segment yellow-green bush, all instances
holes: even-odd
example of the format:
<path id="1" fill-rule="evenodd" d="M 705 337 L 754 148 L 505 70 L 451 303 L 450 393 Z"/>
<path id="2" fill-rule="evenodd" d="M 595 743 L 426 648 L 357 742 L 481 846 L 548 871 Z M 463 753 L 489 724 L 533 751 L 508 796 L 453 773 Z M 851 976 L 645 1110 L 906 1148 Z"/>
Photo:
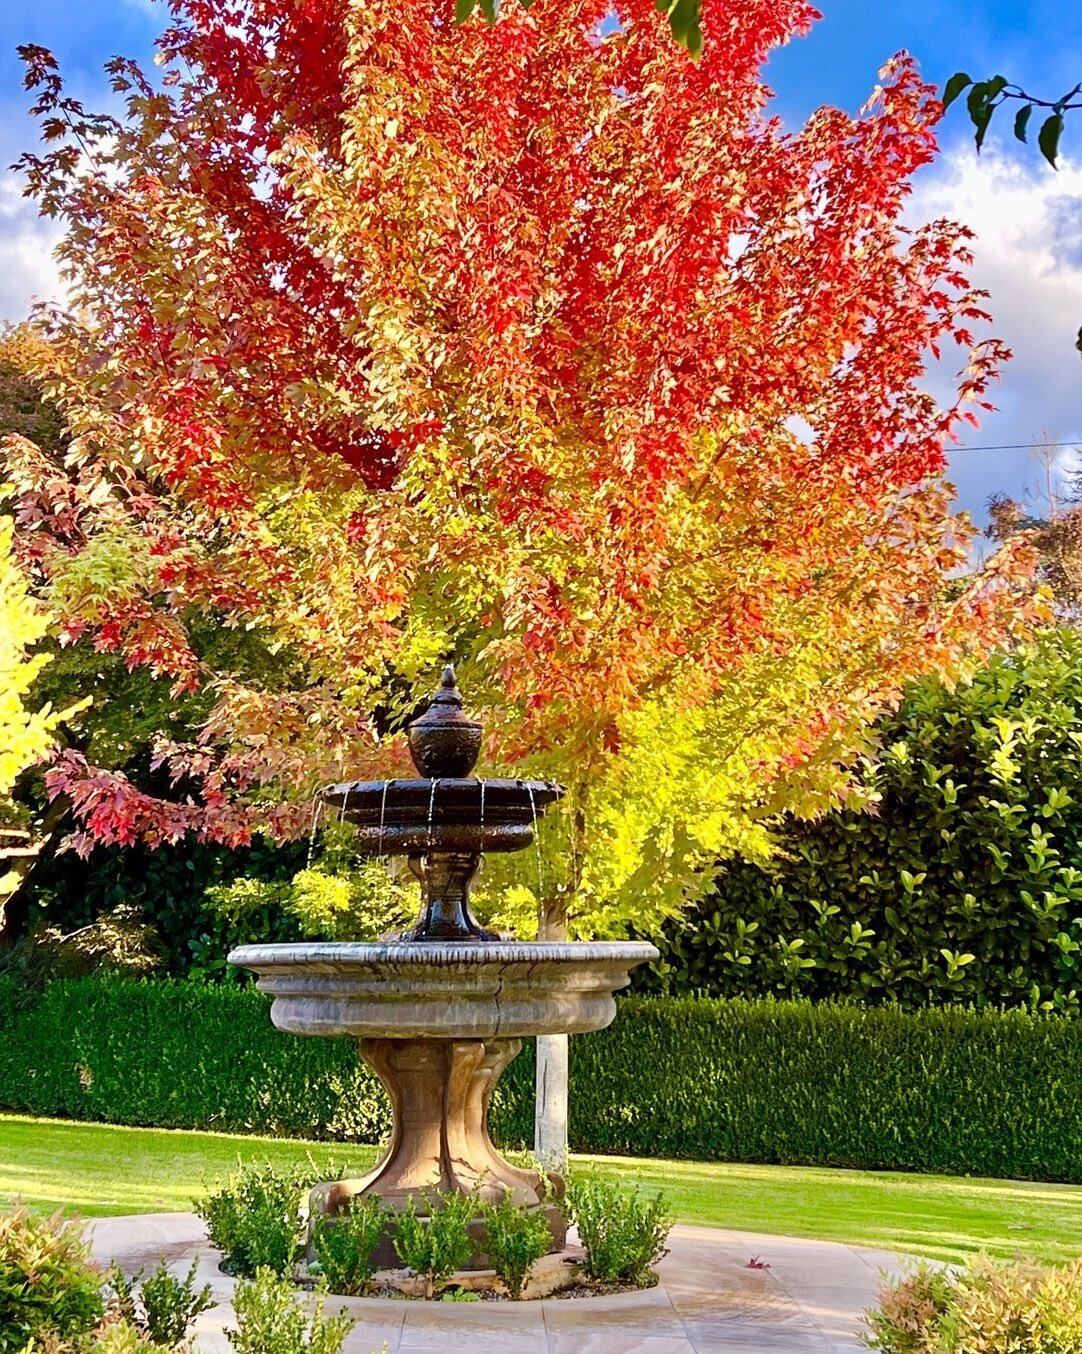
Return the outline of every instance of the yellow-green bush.
<path id="1" fill-rule="evenodd" d="M 0 1214 L 0 1354 L 16 1354 L 49 1338 L 62 1345 L 89 1336 L 104 1314 L 103 1275 L 91 1262 L 89 1242 L 84 1237 L 82 1227 L 57 1214 L 49 1218 L 36 1218 L 23 1208 Z"/>
<path id="2" fill-rule="evenodd" d="M 981 1259 L 962 1272 L 954 1275 L 922 1265 L 899 1282 L 885 1285 L 878 1308 L 868 1315 L 869 1346 L 883 1354 L 1082 1354 L 1082 1258 L 1062 1267 L 1044 1266 L 1031 1262 L 999 1263 Z"/>

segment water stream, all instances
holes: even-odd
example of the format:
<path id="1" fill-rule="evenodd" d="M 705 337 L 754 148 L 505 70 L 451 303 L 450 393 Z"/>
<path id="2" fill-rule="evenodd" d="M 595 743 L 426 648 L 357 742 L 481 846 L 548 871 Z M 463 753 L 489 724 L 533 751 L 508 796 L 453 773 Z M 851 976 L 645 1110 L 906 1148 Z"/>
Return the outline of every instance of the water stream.
<path id="1" fill-rule="evenodd" d="M 543 897 L 543 871 L 541 847 L 538 830 L 538 815 L 533 783 L 528 781 L 527 787 L 533 822 L 533 836 L 536 852 L 538 880 L 538 889 L 537 898 L 539 905 Z"/>
<path id="2" fill-rule="evenodd" d="M 317 792 L 313 797 L 313 810 L 306 865 L 310 870 L 313 862 L 316 839 L 319 823 L 324 805 L 320 792 Z"/>
<path id="3" fill-rule="evenodd" d="M 377 857 L 382 857 L 383 853 L 382 849 L 383 843 L 385 820 L 387 794 L 389 786 L 394 782 L 384 780 L 381 796 L 380 814 L 377 847 Z"/>
<path id="4" fill-rule="evenodd" d="M 432 778 L 429 801 L 427 825 L 427 843 L 430 849 L 434 843 L 433 833 L 434 831 L 434 810 L 437 782 L 437 778 Z"/>

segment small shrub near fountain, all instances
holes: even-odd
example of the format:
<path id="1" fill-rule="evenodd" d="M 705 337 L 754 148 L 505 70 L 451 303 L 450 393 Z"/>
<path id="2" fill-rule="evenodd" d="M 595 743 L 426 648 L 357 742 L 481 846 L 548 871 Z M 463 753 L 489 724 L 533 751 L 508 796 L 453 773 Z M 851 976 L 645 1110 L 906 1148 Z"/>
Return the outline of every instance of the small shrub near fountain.
<path id="1" fill-rule="evenodd" d="M 353 1197 L 348 1206 L 335 1217 L 317 1217 L 313 1219 L 310 1240 L 315 1259 L 308 1271 L 321 1274 L 332 1291 L 349 1296 L 361 1296 L 369 1291 L 375 1270 L 374 1255 L 386 1223 L 387 1212 L 376 1197 Z"/>
<path id="2" fill-rule="evenodd" d="M 627 1191 L 607 1182 L 587 1177 L 572 1180 L 568 1186 L 567 1199 L 570 1215 L 577 1228 L 585 1254 L 583 1268 L 589 1277 L 601 1284 L 624 1283 L 646 1288 L 658 1280 L 653 1268 L 667 1253 L 666 1243 L 672 1224 L 668 1203 L 661 1193 L 645 1199 L 638 1190 Z"/>
<path id="3" fill-rule="evenodd" d="M 398 1216 L 394 1241 L 395 1251 L 406 1267 L 424 1280 L 425 1297 L 432 1298 L 437 1286 L 447 1281 L 451 1275 L 468 1264 L 474 1251 L 474 1243 L 468 1228 L 479 1211 L 476 1196 L 448 1192 L 438 1197 L 425 1193 L 423 1199 L 427 1216 L 419 1216 L 415 1198 L 411 1197 L 407 1209 Z"/>
<path id="4" fill-rule="evenodd" d="M 173 1350 L 183 1346 L 192 1325 L 199 1315 L 213 1306 L 214 1302 L 209 1284 L 196 1288 L 197 1260 L 193 1262 L 185 1278 L 181 1279 L 172 1274 L 162 1258 L 153 1272 L 136 1287 L 142 1274 L 128 1278 L 114 1265 L 109 1272 L 108 1281 L 114 1296 L 114 1306 L 124 1320 L 132 1329 L 144 1331 L 148 1342 L 159 1348 Z"/>
<path id="5" fill-rule="evenodd" d="M 551 1251 L 552 1235 L 545 1213 L 519 1208 L 508 1193 L 498 1204 L 489 1204 L 484 1211 L 486 1252 L 491 1266 L 513 1300 L 519 1300 L 534 1264 Z"/>
<path id="6" fill-rule="evenodd" d="M 223 1253 L 230 1274 L 250 1278 L 262 1267 L 280 1275 L 286 1274 L 302 1254 L 305 1240 L 305 1222 L 301 1209 L 303 1192 L 313 1181 L 313 1175 L 300 1170 L 283 1171 L 269 1165 L 238 1169 L 214 1192 L 195 1202 L 195 1210 L 206 1223 L 210 1240 Z"/>
<path id="7" fill-rule="evenodd" d="M 884 1354 L 1075 1354 L 1082 1349 L 1082 1258 L 1061 1267 L 1027 1262 L 1003 1263 L 981 1258 L 964 1271 L 954 1274 L 927 1264 L 916 1266 L 903 1280 L 883 1286 L 878 1309 L 866 1316 L 869 1331 L 864 1338 L 869 1347 Z"/>
<path id="8" fill-rule="evenodd" d="M 344 1313 L 329 1317 L 324 1314 L 327 1291 L 325 1287 L 316 1291 L 315 1304 L 310 1316 L 301 1308 L 292 1284 L 267 1267 L 260 1267 L 253 1280 L 238 1285 L 233 1302 L 238 1328 L 225 1332 L 235 1354 L 339 1354 L 346 1339 L 356 1322 Z"/>
<path id="9" fill-rule="evenodd" d="M 518 1205 L 509 1192 L 499 1203 L 482 1203 L 475 1193 L 421 1191 L 401 1212 L 386 1208 L 376 1196 L 355 1196 L 336 1215 L 312 1215 L 309 1237 L 311 1261 L 304 1266 L 305 1228 L 301 1199 L 313 1176 L 305 1171 L 282 1172 L 268 1165 L 235 1171 L 221 1187 L 196 1204 L 211 1240 L 223 1254 L 222 1269 L 245 1280 L 266 1272 L 281 1278 L 290 1292 L 298 1281 L 345 1296 L 380 1295 L 468 1301 L 504 1296 L 520 1301 L 534 1276 L 536 1293 L 554 1293 L 570 1287 L 579 1295 L 594 1288 L 645 1287 L 657 1281 L 653 1268 L 664 1255 L 671 1222 L 667 1201 L 661 1194 L 646 1197 L 593 1178 L 574 1179 L 560 1207 L 578 1227 L 584 1253 L 582 1263 L 537 1278 L 534 1267 L 552 1251 L 552 1233 L 546 1211 Z M 381 1240 L 389 1233 L 404 1271 L 377 1271 L 375 1259 Z M 490 1270 L 465 1273 L 478 1248 L 477 1225 L 480 1221 Z"/>

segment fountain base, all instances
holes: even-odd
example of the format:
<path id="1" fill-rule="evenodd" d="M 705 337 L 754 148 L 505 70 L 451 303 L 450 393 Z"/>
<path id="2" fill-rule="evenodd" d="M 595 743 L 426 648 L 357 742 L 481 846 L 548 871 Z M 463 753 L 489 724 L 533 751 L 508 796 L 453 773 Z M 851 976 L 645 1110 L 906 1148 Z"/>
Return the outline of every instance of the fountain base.
<path id="1" fill-rule="evenodd" d="M 613 994 L 627 985 L 631 968 L 659 956 L 654 946 L 640 942 L 430 942 L 341 943 L 246 945 L 230 953 L 230 961 L 257 973 L 259 989 L 273 997 L 272 1019 L 277 1028 L 299 1035 L 354 1038 L 388 1091 L 395 1114 L 390 1146 L 374 1170 L 359 1180 L 324 1183 L 313 1190 L 312 1211 L 335 1215 L 356 1195 L 377 1195 L 393 1210 L 405 1209 L 410 1193 L 455 1191 L 498 1202 L 508 1190 L 519 1205 L 546 1210 L 557 1250 L 564 1245 L 564 1221 L 537 1172 L 515 1167 L 496 1152 L 488 1134 L 488 1110 L 497 1079 L 519 1050 L 521 1038 L 558 1032 L 581 1033 L 604 1029 L 617 1013 Z M 392 1219 L 376 1256 L 377 1265 L 395 1266 Z M 473 1268 L 485 1268 L 482 1227 L 478 1221 Z"/>
<path id="2" fill-rule="evenodd" d="M 405 1210 L 412 1195 L 420 1208 L 425 1203 L 419 1194 L 475 1194 L 480 1202 L 498 1202 L 509 1194 L 518 1206 L 545 1210 L 553 1236 L 552 1252 L 564 1248 L 567 1224 L 552 1195 L 562 1196 L 562 1181 L 552 1176 L 549 1190 L 538 1171 L 515 1167 L 498 1153 L 489 1136 L 487 1120 L 493 1091 L 500 1076 L 522 1047 L 519 1039 L 408 1039 L 370 1038 L 360 1040 L 360 1052 L 387 1090 L 394 1111 L 391 1144 L 372 1172 L 358 1180 L 340 1180 L 315 1186 L 310 1199 L 311 1214 L 335 1215 L 348 1208 L 353 1197 L 377 1196 L 389 1210 Z M 393 1246 L 393 1218 L 375 1256 L 379 1265 L 399 1264 Z M 484 1229 L 479 1220 L 474 1230 L 479 1246 L 469 1268 L 486 1268 L 487 1260 L 480 1248 Z"/>

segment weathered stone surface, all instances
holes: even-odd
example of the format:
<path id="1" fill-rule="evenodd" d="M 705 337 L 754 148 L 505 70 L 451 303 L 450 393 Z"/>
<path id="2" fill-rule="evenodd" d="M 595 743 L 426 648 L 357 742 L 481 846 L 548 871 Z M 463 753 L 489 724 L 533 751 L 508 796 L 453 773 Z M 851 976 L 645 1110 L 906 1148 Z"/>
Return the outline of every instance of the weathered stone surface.
<path id="1" fill-rule="evenodd" d="M 500 1039 L 559 1032 L 580 1033 L 605 1028 L 615 1016 L 613 993 L 628 985 L 630 969 L 657 957 L 655 946 L 639 942 L 544 943 L 504 942 L 477 945 L 461 942 L 395 942 L 368 944 L 338 942 L 289 945 L 245 945 L 231 952 L 229 962 L 255 971 L 260 989 L 273 996 L 272 1019 L 281 1030 L 301 1035 L 350 1036 L 359 1038 Z"/>
<path id="2" fill-rule="evenodd" d="M 412 1040 L 372 1039 L 361 1041 L 361 1053 L 386 1087 L 393 1109 L 393 1133 L 387 1151 L 370 1174 L 355 1180 L 340 1180 L 317 1185 L 310 1196 L 311 1213 L 335 1216 L 349 1208 L 353 1197 L 375 1195 L 390 1209 L 405 1210 L 412 1196 L 420 1216 L 425 1216 L 425 1194 L 450 1193 L 475 1194 L 480 1203 L 501 1201 L 508 1193 L 519 1206 L 546 1211 L 553 1236 L 553 1251 L 563 1248 L 567 1226 L 561 1210 L 545 1199 L 545 1187 L 537 1171 L 515 1167 L 499 1154 L 489 1138 L 487 1119 L 493 1091 L 500 1074 L 520 1050 L 520 1041 Z M 395 1226 L 391 1219 L 376 1254 L 378 1264 L 397 1264 L 393 1243 Z M 477 1246 L 470 1267 L 485 1268 L 488 1263 L 483 1251 L 483 1226 L 479 1220 L 472 1230 Z M 562 1181 L 554 1179 L 557 1196 L 562 1195 Z"/>

